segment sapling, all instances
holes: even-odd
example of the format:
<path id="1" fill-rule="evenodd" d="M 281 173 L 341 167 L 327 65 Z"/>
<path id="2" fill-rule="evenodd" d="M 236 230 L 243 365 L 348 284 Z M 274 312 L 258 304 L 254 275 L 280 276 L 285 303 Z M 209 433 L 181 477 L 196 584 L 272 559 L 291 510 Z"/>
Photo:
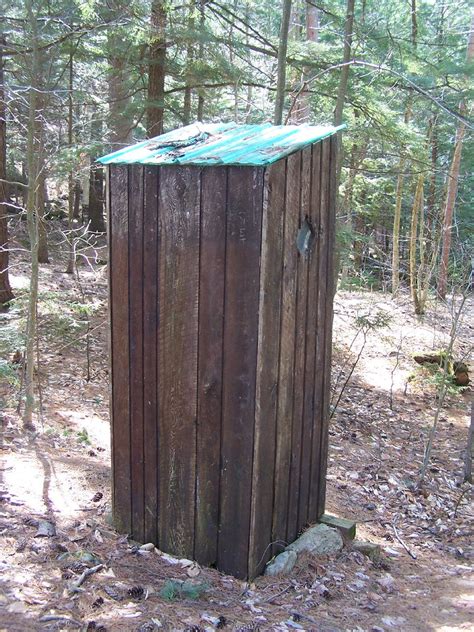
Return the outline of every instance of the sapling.
<path id="1" fill-rule="evenodd" d="M 434 414 L 433 421 L 428 437 L 428 440 L 425 448 L 424 455 L 417 486 L 420 487 L 423 482 L 431 457 L 432 448 L 440 416 L 446 396 L 452 384 L 452 376 L 449 370 L 449 364 L 457 335 L 459 322 L 467 297 L 466 293 L 463 294 L 458 308 L 456 310 L 454 294 L 453 292 L 453 314 L 448 345 L 443 359 L 442 372 L 437 394 L 437 406 Z"/>

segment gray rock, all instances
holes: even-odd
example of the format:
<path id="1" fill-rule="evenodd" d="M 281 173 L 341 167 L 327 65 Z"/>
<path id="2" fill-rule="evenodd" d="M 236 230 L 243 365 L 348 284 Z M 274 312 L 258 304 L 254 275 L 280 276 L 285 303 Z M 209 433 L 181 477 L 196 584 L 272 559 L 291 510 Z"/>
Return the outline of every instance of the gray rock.
<path id="1" fill-rule="evenodd" d="M 357 551 L 368 557 L 372 562 L 376 562 L 380 560 L 381 556 L 381 547 L 374 543 L 355 540 L 352 543 L 353 550 Z"/>
<path id="2" fill-rule="evenodd" d="M 283 552 L 276 556 L 272 562 L 266 567 L 265 571 L 265 575 L 269 575 L 272 576 L 284 574 L 289 574 L 295 565 L 297 560 L 297 553 L 293 551 L 287 551 L 289 550 Z"/>
<path id="3" fill-rule="evenodd" d="M 339 551 L 343 548 L 343 538 L 338 530 L 323 524 L 318 524 L 304 532 L 298 539 L 287 547 L 286 551 L 293 551 L 297 553 L 304 552 L 308 552 L 315 555 L 327 555 L 335 553 Z"/>
<path id="4" fill-rule="evenodd" d="M 38 529 L 34 537 L 52 537 L 56 536 L 56 528 L 54 524 L 46 520 L 39 520 L 38 525 Z"/>

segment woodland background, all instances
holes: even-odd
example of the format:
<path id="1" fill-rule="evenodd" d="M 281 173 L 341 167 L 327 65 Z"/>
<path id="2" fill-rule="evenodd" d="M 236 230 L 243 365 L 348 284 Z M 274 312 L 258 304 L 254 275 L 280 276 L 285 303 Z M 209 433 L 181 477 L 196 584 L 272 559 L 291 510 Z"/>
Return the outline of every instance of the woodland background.
<path id="1" fill-rule="evenodd" d="M 473 326 L 472 265 L 474 253 L 472 97 L 474 22 L 469 0 L 185 0 L 10 0 L 1 6 L 0 43 L 0 410 L 2 463 L 0 467 L 0 627 L 13 630 L 204 630 L 225 628 L 242 631 L 304 629 L 337 630 L 469 630 L 472 624 L 469 602 L 472 544 L 472 465 L 474 422 L 468 432 L 472 395 L 468 388 Z M 358 536 L 378 545 L 376 561 L 347 546 L 336 558 L 303 560 L 289 578 L 261 578 L 248 585 L 210 569 L 192 569 L 157 551 L 143 551 L 110 527 L 110 431 L 108 418 L 107 299 L 107 258 L 104 175 L 95 159 L 109 151 L 197 120 L 206 122 L 348 124 L 340 136 L 337 262 L 339 286 L 335 299 L 334 339 L 327 511 L 358 521 Z M 195 598 L 166 597 L 166 589 L 193 579 L 202 587 Z M 73 585 L 100 561 L 102 567 L 76 592 Z"/>
<path id="2" fill-rule="evenodd" d="M 450 283 L 465 284 L 471 272 L 473 221 L 471 202 L 473 166 L 471 105 L 474 44 L 468 0 L 431 0 L 349 1 L 192 0 L 184 3 L 173 0 L 107 0 L 29 0 L 4 6 L 0 42 L 0 205 L 1 223 L 0 302 L 9 301 L 7 223 L 14 227 L 29 215 L 29 246 L 41 264 L 49 260 L 48 240 L 57 240 L 55 218 L 68 218 L 68 228 L 62 227 L 69 272 L 74 270 L 74 240 L 105 230 L 103 173 L 94 160 L 106 152 L 194 121 L 281 122 L 321 124 L 346 122 L 340 157 L 339 242 L 343 286 L 375 287 L 396 292 L 400 281 L 411 284 L 417 312 L 423 312 L 426 292 L 435 285 L 443 298 Z"/>

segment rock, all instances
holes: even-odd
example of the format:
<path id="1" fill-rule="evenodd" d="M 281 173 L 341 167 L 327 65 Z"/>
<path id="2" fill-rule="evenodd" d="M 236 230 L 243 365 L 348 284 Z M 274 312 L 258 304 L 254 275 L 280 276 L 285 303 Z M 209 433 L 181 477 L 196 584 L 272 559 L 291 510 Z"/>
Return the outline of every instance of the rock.
<path id="1" fill-rule="evenodd" d="M 343 539 L 339 531 L 324 524 L 318 524 L 304 532 L 300 537 L 287 547 L 286 551 L 293 551 L 297 553 L 304 552 L 308 552 L 315 555 L 327 555 L 335 553 L 339 551 L 343 548 Z"/>
<path id="2" fill-rule="evenodd" d="M 380 559 L 381 555 L 381 547 L 374 543 L 355 540 L 352 543 L 353 550 L 357 551 L 368 557 L 372 562 L 376 562 Z"/>
<path id="3" fill-rule="evenodd" d="M 265 575 L 269 575 L 272 576 L 284 574 L 289 574 L 295 565 L 297 560 L 297 553 L 292 550 L 286 550 L 275 557 L 273 561 L 268 564 L 265 570 Z"/>
<path id="4" fill-rule="evenodd" d="M 395 583 L 393 577 L 389 574 L 387 573 L 381 577 L 377 580 L 377 582 L 382 588 L 386 593 L 391 593 L 394 591 L 395 587 Z"/>
<path id="5" fill-rule="evenodd" d="M 40 520 L 38 524 L 38 528 L 37 532 L 34 537 L 54 537 L 56 534 L 56 529 L 54 524 L 46 520 Z"/>
<path id="6" fill-rule="evenodd" d="M 350 540 L 354 540 L 356 533 L 356 524 L 354 521 L 343 518 L 341 518 L 327 514 L 323 514 L 323 516 L 319 520 L 320 523 L 336 528 L 340 531 L 342 536 L 345 541 Z"/>
<path id="7" fill-rule="evenodd" d="M 140 551 L 149 551 L 149 552 L 154 550 L 155 546 L 154 544 L 150 542 L 151 543 L 146 543 L 140 546 Z"/>

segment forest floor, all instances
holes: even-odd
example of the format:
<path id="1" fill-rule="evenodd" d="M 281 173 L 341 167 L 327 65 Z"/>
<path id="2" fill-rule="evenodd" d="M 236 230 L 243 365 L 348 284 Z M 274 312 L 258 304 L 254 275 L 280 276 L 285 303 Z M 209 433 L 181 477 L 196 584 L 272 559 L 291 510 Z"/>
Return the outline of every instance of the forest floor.
<path id="1" fill-rule="evenodd" d="M 467 439 L 471 393 L 450 393 L 444 402 L 434 442 L 431 464 L 423 485 L 417 490 L 416 483 L 426 441 L 437 406 L 435 377 L 414 363 L 413 354 L 446 348 L 452 321 L 452 305 L 432 302 L 424 319 L 415 317 L 407 294 L 396 300 L 377 292 L 340 292 L 335 301 L 333 405 L 344 383 L 348 381 L 331 422 L 327 512 L 357 521 L 358 538 L 379 544 L 384 554 L 376 563 L 348 546 L 331 558 L 304 558 L 286 578 L 262 577 L 248 584 L 210 569 L 200 569 L 156 552 L 137 551 L 136 545 L 110 526 L 110 456 L 108 410 L 106 275 L 104 264 L 80 265 L 79 281 L 64 273 L 63 261 L 41 266 L 39 366 L 36 373 L 41 387 L 42 412 L 35 437 L 23 434 L 18 414 L 19 366 L 15 351 L 21 348 L 22 314 L 28 281 L 27 266 L 15 257 L 12 277 L 17 299 L 8 313 L 0 315 L 0 351 L 3 355 L 0 390 L 2 432 L 0 478 L 0 630 L 226 630 L 409 631 L 474 630 L 472 563 L 474 558 L 472 486 L 463 482 L 463 457 Z M 474 300 L 471 295 L 464 306 L 454 349 L 457 358 L 467 356 L 472 348 Z M 195 587 L 195 599 L 165 599 L 160 591 L 172 581 L 185 581 Z M 73 585 L 85 570 L 103 563 L 102 569 L 86 578 L 79 590 Z"/>

